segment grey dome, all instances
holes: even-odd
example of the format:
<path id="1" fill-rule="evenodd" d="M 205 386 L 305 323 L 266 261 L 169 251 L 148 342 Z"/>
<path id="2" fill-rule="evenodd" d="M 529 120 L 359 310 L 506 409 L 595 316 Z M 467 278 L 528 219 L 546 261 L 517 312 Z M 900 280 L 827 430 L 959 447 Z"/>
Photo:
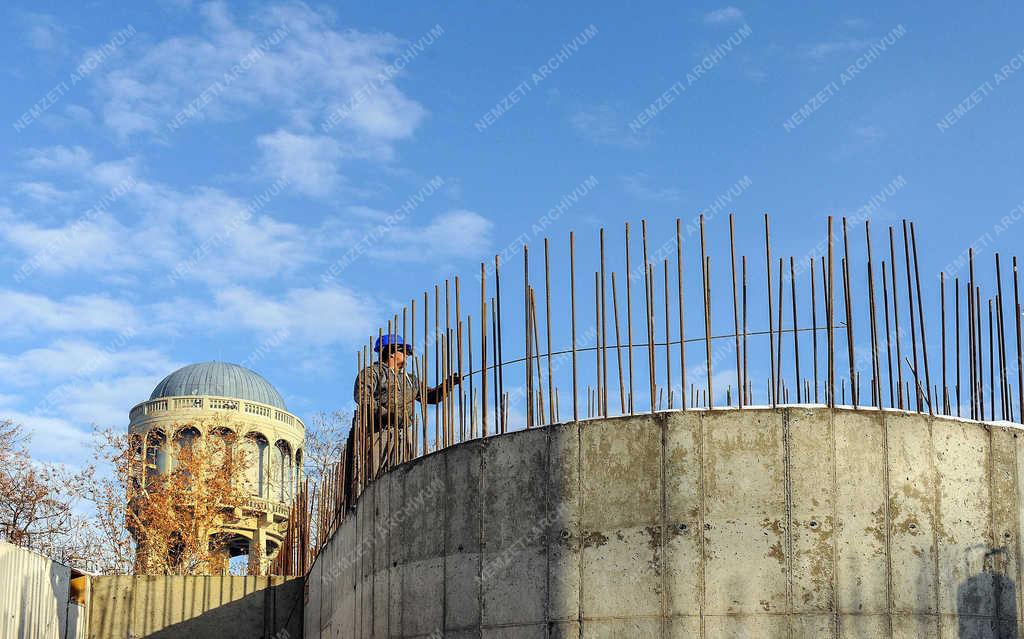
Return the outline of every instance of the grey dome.
<path id="1" fill-rule="evenodd" d="M 287 410 L 282 396 L 270 383 L 256 372 L 235 364 L 215 361 L 188 365 L 166 376 L 155 388 L 150 400 L 165 397 L 205 395 L 227 397 L 252 401 L 270 405 L 283 410 Z"/>

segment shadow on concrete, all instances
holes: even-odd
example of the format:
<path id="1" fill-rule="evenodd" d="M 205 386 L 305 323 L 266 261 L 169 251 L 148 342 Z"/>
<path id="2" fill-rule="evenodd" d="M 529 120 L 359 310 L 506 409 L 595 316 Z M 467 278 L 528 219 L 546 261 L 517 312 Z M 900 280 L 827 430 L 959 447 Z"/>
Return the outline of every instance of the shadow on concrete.
<path id="1" fill-rule="evenodd" d="M 145 636 L 149 639 L 190 639 L 199 638 L 222 639 L 302 639 L 302 580 L 296 579 L 277 585 L 273 585 L 239 599 L 208 610 L 191 619 L 177 623 Z"/>
<path id="2" fill-rule="evenodd" d="M 171 588 L 163 588 L 154 601 L 147 596 L 149 588 L 137 588 L 134 593 L 111 597 L 104 605 L 109 608 L 104 615 L 95 615 L 108 621 L 91 632 L 93 639 L 113 639 L 128 636 L 144 639 L 301 639 L 303 615 L 303 579 L 297 578 L 257 590 L 232 601 L 220 603 L 210 600 L 210 593 L 198 596 L 195 588 L 179 588 L 172 598 Z M 186 620 L 168 623 L 170 619 L 186 617 L 195 614 Z"/>
<path id="3" fill-rule="evenodd" d="M 1001 547 L 993 549 L 983 546 L 973 550 L 983 550 L 982 570 L 966 579 L 958 588 L 957 603 L 959 639 L 978 639 L 982 638 L 1013 639 L 1018 637 L 1017 624 L 1016 586 L 1013 580 L 1004 574 L 1006 559 L 1006 549 Z"/>

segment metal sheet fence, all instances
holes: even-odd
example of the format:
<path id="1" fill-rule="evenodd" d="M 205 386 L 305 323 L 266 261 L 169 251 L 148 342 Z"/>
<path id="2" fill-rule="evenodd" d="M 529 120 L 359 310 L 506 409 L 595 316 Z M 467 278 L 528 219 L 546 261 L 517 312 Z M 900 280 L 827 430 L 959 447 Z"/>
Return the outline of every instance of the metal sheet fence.
<path id="1" fill-rule="evenodd" d="M 354 357 L 356 371 L 382 360 L 373 350 L 375 338 L 396 333 L 408 337 L 417 350 L 406 366 L 415 397 L 389 397 L 383 404 L 399 406 L 435 394 L 436 405 L 421 401 L 412 420 L 378 412 L 379 399 L 356 392 L 356 423 L 341 461 L 318 487 L 304 493 L 293 513 L 303 525 L 293 526 L 278 565 L 304 570 L 369 482 L 389 467 L 471 439 L 564 421 L 656 411 L 794 404 L 853 405 L 1019 422 L 1024 414 L 1021 313 L 1017 257 L 1008 263 L 994 253 L 994 282 L 983 289 L 974 248 L 922 286 L 916 224 L 906 220 L 874 239 L 870 220 L 827 217 L 820 237 L 806 229 L 783 244 L 801 249 L 802 256 L 778 254 L 767 214 L 760 234 L 737 241 L 735 218 L 729 215 L 727 237 L 710 238 L 704 215 L 686 223 L 679 219 L 665 240 L 649 243 L 647 222 L 641 220 L 639 238 L 628 222 L 614 244 L 600 228 L 593 246 L 579 246 L 572 231 L 562 243 L 565 259 L 553 268 L 554 243 L 544 237 L 542 259 L 532 258 L 528 244 L 502 254 L 522 254 L 511 278 L 501 255 L 481 264 L 470 296 L 459 276 L 438 284 L 389 318 Z M 591 267 L 578 269 L 581 252 Z M 463 377 L 460 386 L 451 384 L 452 373 Z M 311 545 L 309 525 L 319 530 Z"/>
<path id="2" fill-rule="evenodd" d="M 0 541 L 0 625 L 0 637 L 7 639 L 85 639 L 88 625 L 88 578 L 84 577 L 72 593 L 72 569 L 28 550 Z"/>

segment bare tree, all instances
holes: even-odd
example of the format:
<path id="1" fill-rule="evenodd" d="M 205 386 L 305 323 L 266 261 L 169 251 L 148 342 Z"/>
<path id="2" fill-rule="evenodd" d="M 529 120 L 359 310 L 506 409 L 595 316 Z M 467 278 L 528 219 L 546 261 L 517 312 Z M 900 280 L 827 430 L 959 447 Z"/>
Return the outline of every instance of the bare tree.
<path id="1" fill-rule="evenodd" d="M 61 540 L 72 528 L 72 500 L 67 494 L 68 484 L 76 480 L 54 465 L 40 464 L 32 460 L 27 448 L 30 438 L 21 425 L 8 420 L 0 420 L 0 538 L 17 545 L 48 553 L 61 544 Z"/>

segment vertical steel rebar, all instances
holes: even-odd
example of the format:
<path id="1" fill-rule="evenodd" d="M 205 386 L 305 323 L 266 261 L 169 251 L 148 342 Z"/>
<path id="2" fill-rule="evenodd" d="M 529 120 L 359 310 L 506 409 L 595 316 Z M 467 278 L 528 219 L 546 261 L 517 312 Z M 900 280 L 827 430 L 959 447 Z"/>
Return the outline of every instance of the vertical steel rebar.
<path id="1" fill-rule="evenodd" d="M 919 365 L 917 346 L 917 333 L 914 304 L 914 290 L 911 267 L 911 254 L 909 246 L 909 238 L 907 220 L 902 220 L 906 275 L 912 344 L 913 369 L 915 384 L 916 411 L 921 413 L 923 406 L 923 398 L 921 394 L 920 380 L 918 375 Z"/>
<path id="2" fill-rule="evenodd" d="M 957 416 L 962 417 L 961 369 L 961 356 L 960 352 L 961 346 L 960 307 L 960 289 L 958 276 L 954 280 L 954 310 L 955 316 L 954 320 L 955 330 L 955 395 L 957 403 Z"/>
<path id="3" fill-rule="evenodd" d="M 889 404 L 892 409 L 896 407 L 895 400 L 892 359 L 891 336 L 891 332 L 889 306 L 889 302 L 886 261 L 882 259 L 881 266 L 882 273 L 881 276 L 883 292 L 883 308 L 885 320 L 885 336 L 889 389 Z"/>
<path id="4" fill-rule="evenodd" d="M 669 311 L 669 286 L 670 280 L 668 266 L 668 259 L 664 259 L 664 305 L 665 327 L 665 347 L 666 369 L 667 406 L 670 411 L 673 407 L 672 377 L 671 356 L 671 327 Z"/>
<path id="5" fill-rule="evenodd" d="M 680 398 L 682 409 L 686 410 L 687 406 L 686 397 L 686 374 L 685 354 L 686 346 L 684 322 L 684 311 L 682 255 L 681 220 L 676 217 L 676 243 L 677 277 L 678 308 L 680 343 L 680 367 L 681 375 Z"/>
<path id="6" fill-rule="evenodd" d="M 1017 257 L 1013 256 L 1012 264 L 1014 285 L 1014 296 L 1016 335 L 1017 362 L 1018 384 L 1018 396 L 1019 406 L 1018 417 L 1019 423 L 1024 423 L 1024 349 L 1022 349 L 1022 321 L 1021 323 L 1022 310 L 1020 302 Z"/>
<path id="7" fill-rule="evenodd" d="M 819 403 L 819 378 L 818 363 L 819 359 L 818 352 L 818 334 L 816 304 L 815 260 L 813 256 L 809 257 L 810 271 L 811 305 L 812 329 L 813 391 L 813 400 L 815 404 Z"/>
<path id="8" fill-rule="evenodd" d="M 745 403 L 748 405 L 752 403 L 752 389 L 748 374 L 748 319 L 747 290 L 748 284 L 746 255 L 741 256 L 742 290 L 742 305 L 743 311 L 742 315 L 743 331 L 743 377 L 744 383 L 743 392 L 747 394 Z"/>
<path id="9" fill-rule="evenodd" d="M 790 269 L 791 291 L 794 355 L 795 362 L 796 388 L 797 404 L 802 403 L 802 396 L 800 364 L 799 333 L 797 305 L 795 268 L 794 262 L 794 258 L 790 255 Z"/>
<path id="10" fill-rule="evenodd" d="M 828 380 L 829 406 L 835 407 L 835 361 L 834 338 L 834 243 L 833 218 L 830 214 L 828 218 L 828 246 L 827 250 L 828 258 L 826 295 L 826 304 L 828 347 L 828 361 L 829 369 Z"/>
<path id="11" fill-rule="evenodd" d="M 606 291 L 605 289 L 606 283 L 604 229 L 602 227 L 599 232 L 600 238 L 600 316 L 601 340 L 600 349 L 602 353 L 602 359 L 601 368 L 602 374 L 601 381 L 602 413 L 606 418 L 608 415 L 608 384 L 607 380 L 608 374 L 607 369 L 608 367 L 606 321 Z"/>
<path id="12" fill-rule="evenodd" d="M 707 399 L 708 407 L 713 409 L 712 366 L 711 339 L 712 328 L 711 302 L 710 258 L 707 254 L 704 221 L 704 217 L 702 213 L 699 218 L 700 238 L 702 261 L 703 296 L 704 306 L 706 366 L 707 390 L 708 390 Z"/>
<path id="13" fill-rule="evenodd" d="M 500 261 L 499 256 L 495 255 L 495 296 L 496 304 L 494 310 L 494 315 L 496 323 L 496 331 L 494 335 L 497 349 L 497 355 L 495 363 L 497 368 L 497 378 L 496 393 L 498 397 L 502 398 L 498 411 L 499 421 L 502 425 L 502 432 L 504 432 L 506 421 L 506 409 L 505 394 L 503 382 L 503 340 L 501 302 L 500 269 Z"/>
<path id="14" fill-rule="evenodd" d="M 526 402 L 526 427 L 530 428 L 534 425 L 533 414 L 533 381 L 532 342 L 532 333 L 530 325 L 530 293 L 529 270 L 529 247 L 524 242 L 523 249 L 524 301 L 523 305 L 524 313 L 524 347 Z"/>
<path id="15" fill-rule="evenodd" d="M 859 386 L 857 379 L 856 364 L 854 354 L 854 333 L 850 273 L 851 268 L 848 241 L 848 232 L 847 217 L 842 218 L 844 250 L 844 256 L 842 264 L 843 269 L 847 340 L 850 387 L 850 392 L 852 403 L 855 408 L 859 406 Z"/>
<path id="16" fill-rule="evenodd" d="M 570 290 L 571 314 L 572 367 L 573 395 L 573 420 L 577 422 L 579 418 L 578 407 L 577 356 L 576 333 L 576 315 L 575 292 L 575 266 L 574 234 L 570 231 L 569 237 L 570 253 Z"/>
<path id="17" fill-rule="evenodd" d="M 739 329 L 739 318 L 737 288 L 737 276 L 735 243 L 734 220 L 734 214 L 729 214 L 730 240 L 731 271 L 732 279 L 732 293 L 734 328 L 734 343 L 736 366 L 736 374 L 737 390 L 741 391 L 743 382 L 742 378 L 740 342 Z M 737 392 L 738 408 L 742 408 L 744 403 L 742 392 Z"/>
<path id="18" fill-rule="evenodd" d="M 632 355 L 633 343 L 632 320 L 631 289 L 631 284 L 632 276 L 630 254 L 631 249 L 630 244 L 630 227 L 628 221 L 625 224 L 625 251 L 626 285 L 626 310 L 628 377 L 628 397 L 629 413 L 634 415 L 634 393 L 633 370 L 633 359 Z"/>
<path id="19" fill-rule="evenodd" d="M 485 438 L 489 435 L 488 410 L 487 351 L 487 318 L 486 269 L 485 263 L 481 261 L 481 270 L 480 279 L 481 283 L 480 300 L 480 311 L 481 369 L 481 436 Z M 424 439 L 426 436 L 426 430 L 424 425 Z"/>
<path id="20" fill-rule="evenodd" d="M 990 420 L 995 421 L 995 386 L 994 363 L 993 330 L 993 301 L 990 297 L 988 300 L 988 335 L 989 357 L 989 368 L 990 410 Z"/>
<path id="21" fill-rule="evenodd" d="M 459 424 L 460 442 L 466 439 L 465 425 L 465 415 L 464 406 L 461 401 L 462 393 L 461 388 L 461 383 L 463 371 L 463 339 L 461 307 L 461 299 L 460 278 L 456 275 L 454 280 L 456 325 L 457 335 L 457 347 L 456 351 L 457 361 L 456 371 L 460 380 L 460 390 L 459 394 L 460 400 L 459 413 Z"/>
<path id="22" fill-rule="evenodd" d="M 1004 322 L 1003 319 L 1004 315 L 1002 285 L 1001 266 L 1000 255 L 996 252 L 995 257 L 997 288 L 996 306 L 997 318 L 997 328 L 999 339 L 1000 374 L 1002 419 L 1009 420 L 1007 409 L 1010 403 L 1008 383 L 1007 378 Z"/>
<path id="23" fill-rule="evenodd" d="M 979 375 L 978 383 L 979 413 L 979 419 L 984 420 L 985 411 L 984 394 L 985 383 L 984 380 L 984 347 L 983 334 L 982 311 L 980 287 L 975 286 L 975 306 L 976 318 L 975 325 L 977 334 L 976 339 L 976 352 L 978 360 L 977 364 Z"/>
<path id="24" fill-rule="evenodd" d="M 916 240 L 916 232 L 914 223 L 910 222 L 910 227 L 914 266 L 918 312 L 918 316 L 921 341 L 921 348 L 924 368 L 925 384 L 927 396 L 926 397 L 929 409 L 929 415 L 934 415 L 934 408 L 930 378 L 930 371 L 927 342 L 927 335 L 923 310 L 923 297 L 920 284 L 920 278 Z"/>
<path id="25" fill-rule="evenodd" d="M 642 252 L 645 276 L 645 314 L 647 325 L 647 333 L 650 404 L 652 414 L 656 409 L 656 389 L 657 389 L 655 368 L 654 345 L 653 290 L 653 274 L 649 261 L 646 219 L 641 219 Z"/>
<path id="26" fill-rule="evenodd" d="M 867 250 L 867 263 L 869 296 L 870 330 L 872 345 L 873 387 L 873 400 L 877 408 L 881 409 L 883 405 L 882 396 L 877 323 L 874 278 L 874 267 L 870 227 L 870 220 L 865 220 L 865 231 Z"/>
<path id="27" fill-rule="evenodd" d="M 766 212 L 764 216 L 765 240 L 766 271 L 767 285 L 767 297 L 768 305 L 770 366 L 771 373 L 770 386 L 771 390 L 769 394 L 770 398 L 770 402 L 773 407 L 777 404 L 776 384 L 774 379 L 775 375 L 775 355 L 774 322 L 772 302 L 772 287 L 771 274 L 772 266 L 770 242 L 770 237 L 769 218 Z M 830 219 L 830 229 L 831 227 L 831 217 Z"/>
<path id="28" fill-rule="evenodd" d="M 977 419 L 977 409 L 978 405 L 977 396 L 976 336 L 974 325 L 974 301 L 973 268 L 972 266 L 967 285 L 968 341 L 968 355 L 970 386 L 969 398 L 971 406 L 970 415 L 971 419 Z M 972 249 L 968 249 L 969 255 L 969 262 L 973 262 L 973 254 Z"/>
<path id="29" fill-rule="evenodd" d="M 545 284 L 547 355 L 548 390 L 549 408 L 549 414 L 550 424 L 556 421 L 554 404 L 552 350 L 551 307 L 550 268 L 549 243 L 548 238 L 544 237 L 545 263 Z"/>
<path id="30" fill-rule="evenodd" d="M 535 290 L 531 286 L 529 289 L 529 315 L 533 331 L 532 343 L 537 354 L 533 358 L 535 363 L 537 379 L 537 384 L 534 393 L 536 396 L 536 409 L 534 413 L 534 419 L 535 425 L 539 425 L 542 421 L 544 416 L 543 381 L 540 362 L 541 358 L 539 352 L 539 332 L 536 314 L 536 305 Z"/>
<path id="31" fill-rule="evenodd" d="M 902 366 L 901 333 L 898 308 L 899 304 L 898 297 L 897 281 L 895 271 L 896 258 L 894 234 L 894 228 L 889 225 L 890 263 L 890 271 L 892 290 L 892 302 L 894 322 L 893 328 L 895 337 L 897 373 L 897 393 L 898 407 L 904 409 L 904 384 L 902 374 Z"/>
<path id="32" fill-rule="evenodd" d="M 601 345 L 603 337 L 601 333 L 601 316 L 599 271 L 594 271 L 594 295 L 595 329 L 597 333 L 594 346 L 596 378 L 594 387 L 596 415 L 601 415 L 602 401 L 601 389 L 603 385 L 602 366 L 602 352 Z"/>
<path id="33" fill-rule="evenodd" d="M 651 401 L 651 412 L 653 413 L 656 409 L 657 384 L 656 379 L 655 334 L 654 295 L 654 277 L 653 266 L 646 259 L 646 249 L 645 251 L 645 261 L 647 273 L 646 286 L 647 284 L 647 303 L 648 341 L 648 353 Z"/>
<path id="34" fill-rule="evenodd" d="M 940 289 L 941 351 L 942 383 L 943 394 L 942 400 L 943 413 L 947 415 L 950 411 L 946 401 L 947 385 L 947 345 L 946 326 L 945 283 L 945 270 L 940 273 Z"/>
<path id="35" fill-rule="evenodd" d="M 617 367 L 620 396 L 620 413 L 625 414 L 626 405 L 625 402 L 625 391 L 623 374 L 621 340 L 617 296 L 616 276 L 614 270 L 611 274 L 614 321 L 616 341 Z"/>

